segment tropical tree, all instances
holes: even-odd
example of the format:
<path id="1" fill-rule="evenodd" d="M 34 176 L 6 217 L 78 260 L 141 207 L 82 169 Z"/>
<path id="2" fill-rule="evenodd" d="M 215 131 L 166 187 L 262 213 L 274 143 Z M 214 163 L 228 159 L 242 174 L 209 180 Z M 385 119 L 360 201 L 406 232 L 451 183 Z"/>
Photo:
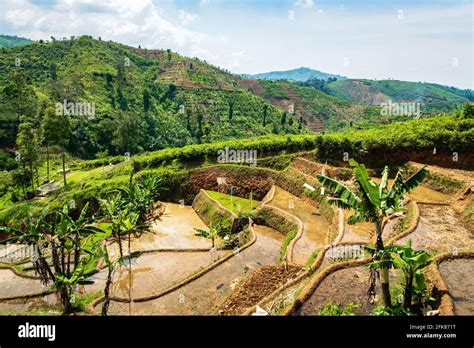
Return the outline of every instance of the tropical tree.
<path id="1" fill-rule="evenodd" d="M 73 219 L 69 213 L 69 206 L 65 205 L 61 211 L 51 213 L 45 210 L 39 217 L 29 219 L 22 228 L 18 229 L 2 227 L 0 230 L 5 230 L 14 236 L 12 240 L 34 246 L 35 253 L 32 258 L 34 269 L 38 273 L 43 284 L 53 283 L 53 287 L 59 294 L 66 314 L 74 310 L 75 289 L 77 284 L 87 284 L 92 282 L 88 278 L 97 271 L 97 266 L 101 258 L 100 249 L 100 244 L 109 234 L 92 227 L 92 219 L 87 217 L 88 204 L 86 204 L 77 219 Z"/>
<path id="2" fill-rule="evenodd" d="M 32 123 L 28 122 L 20 124 L 18 133 L 16 141 L 23 165 L 23 169 L 25 169 L 25 164 L 28 164 L 31 174 L 31 185 L 34 190 L 34 184 L 33 175 L 34 171 L 33 168 L 37 163 L 39 156 L 39 148 L 38 135 L 34 128 Z"/>
<path id="3" fill-rule="evenodd" d="M 53 107 L 49 107 L 45 109 L 45 117 L 43 118 L 41 126 L 42 130 L 43 142 L 47 148 L 47 166 L 48 182 L 49 180 L 49 147 L 52 145 L 56 145 L 64 147 L 68 143 L 71 132 L 71 127 L 69 118 L 66 114 L 56 113 Z M 67 183 L 66 177 L 65 162 L 66 159 L 64 150 L 62 156 L 63 181 L 65 187 Z"/>
<path id="4" fill-rule="evenodd" d="M 123 258 L 122 235 L 131 232 L 136 226 L 138 218 L 138 214 L 132 211 L 126 206 L 125 201 L 121 193 L 117 192 L 107 199 L 100 199 L 100 207 L 106 222 L 110 224 L 110 230 L 112 235 L 117 239 L 119 247 L 120 258 Z"/>
<path id="5" fill-rule="evenodd" d="M 422 270 L 432 262 L 429 254 L 422 250 L 414 250 L 412 247 L 411 240 L 408 240 L 405 246 L 394 245 L 385 247 L 384 253 L 387 255 L 385 263 L 381 261 L 373 261 L 369 266 L 370 268 L 391 267 L 401 270 L 404 274 L 403 307 L 407 310 L 411 310 L 412 306 L 412 301 L 413 295 L 421 295 L 426 289 L 426 285 L 424 276 Z"/>
<path id="6" fill-rule="evenodd" d="M 358 164 L 355 160 L 351 159 L 349 163 L 353 171 L 356 183 L 354 190 L 335 180 L 323 175 L 315 175 L 322 185 L 327 188 L 332 197 L 327 199 L 329 203 L 341 208 L 353 210 L 354 214 L 348 218 L 348 224 L 354 224 L 360 222 L 373 222 L 376 233 L 376 242 L 373 256 L 375 260 L 384 261 L 385 254 L 378 252 L 384 250 L 384 245 L 382 235 L 383 222 L 386 217 L 394 213 L 402 210 L 402 206 L 405 194 L 417 187 L 424 180 L 428 172 L 425 166 L 406 180 L 403 179 L 401 170 L 398 171 L 391 186 L 388 185 L 388 179 L 389 169 L 387 165 L 384 169 L 379 183 L 372 181 L 367 172 L 366 167 L 362 164 Z M 386 307 L 391 307 L 391 301 L 389 287 L 389 270 L 386 264 L 382 263 L 380 271 L 384 303 Z M 372 303 L 375 296 L 375 283 L 377 276 L 377 271 L 372 268 L 370 286 L 368 291 L 369 297 Z"/>

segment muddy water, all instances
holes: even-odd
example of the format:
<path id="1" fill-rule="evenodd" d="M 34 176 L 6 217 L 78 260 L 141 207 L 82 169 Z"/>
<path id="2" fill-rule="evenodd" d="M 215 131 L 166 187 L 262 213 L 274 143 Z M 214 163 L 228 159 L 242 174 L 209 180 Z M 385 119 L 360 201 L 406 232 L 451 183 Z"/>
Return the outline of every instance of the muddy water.
<path id="1" fill-rule="evenodd" d="M 164 203 L 165 207 L 165 211 L 159 220 L 153 221 L 150 232 L 143 234 L 140 238 L 132 240 L 132 250 L 147 250 L 163 248 L 172 249 L 186 249 L 211 248 L 211 241 L 205 238 L 196 236 L 194 228 L 208 230 L 208 228 L 200 218 L 191 206 L 182 206 L 178 204 L 168 203 Z"/>
<path id="2" fill-rule="evenodd" d="M 364 245 L 339 245 L 326 250 L 323 260 L 319 269 L 323 269 L 337 263 L 354 260 L 365 258 L 370 256 L 368 252 L 365 251 Z"/>
<path id="3" fill-rule="evenodd" d="M 326 278 L 322 282 L 310 297 L 303 305 L 297 314 L 300 315 L 318 315 L 320 310 L 325 304 L 330 303 L 336 304 L 341 306 L 345 306 L 351 303 L 360 305 L 360 307 L 353 312 L 360 315 L 369 314 L 374 307 L 367 302 L 367 294 L 369 275 L 369 271 L 362 267 L 355 267 L 346 269 L 339 270 L 331 274 Z"/>
<path id="4" fill-rule="evenodd" d="M 7 314 L 16 314 L 20 312 L 39 310 L 44 311 L 52 310 L 56 307 L 60 308 L 60 303 L 58 298 L 56 294 L 51 294 L 44 296 L 35 298 L 23 299 L 4 301 L 0 302 L 0 315 Z"/>
<path id="5" fill-rule="evenodd" d="M 374 228 L 372 223 L 368 223 L 364 222 L 351 225 L 347 224 L 347 219 L 352 215 L 354 211 L 344 210 L 344 216 L 345 226 L 344 235 L 342 241 L 345 242 L 354 242 L 356 241 L 369 242 L 373 240 L 374 232 Z"/>
<path id="6" fill-rule="evenodd" d="M 131 269 L 132 271 L 130 275 L 128 266 L 124 266 L 114 272 L 114 279 L 111 288 L 111 292 L 112 296 L 123 297 L 128 298 L 130 285 L 132 290 L 132 297 L 142 297 L 156 294 L 166 289 L 201 269 L 216 260 L 217 256 L 222 257 L 231 251 L 218 251 L 216 255 L 208 252 L 162 252 L 150 254 L 145 254 L 132 261 Z M 95 283 L 84 288 L 83 292 L 93 293 L 103 289 L 107 275 L 107 271 L 105 269 L 92 277 Z"/>
<path id="7" fill-rule="evenodd" d="M 397 242 L 397 244 L 406 244 L 408 239 L 412 239 L 412 245 L 415 249 L 419 249 L 443 252 L 453 252 L 457 249 L 474 249 L 474 226 L 463 223 L 460 218 L 450 206 L 440 206 L 419 204 L 420 212 L 420 221 L 414 232 Z"/>
<path id="8" fill-rule="evenodd" d="M 305 202 L 298 197 L 278 187 L 277 186 L 274 198 L 269 204 L 280 208 L 300 218 L 303 222 L 304 231 L 301 237 L 295 244 L 293 255 L 293 261 L 298 264 L 304 265 L 307 261 L 313 251 L 319 247 L 323 247 L 325 244 L 329 243 L 328 238 L 328 233 L 332 225 L 321 215 L 318 215 L 318 209 Z"/>
<path id="9" fill-rule="evenodd" d="M 241 252 L 238 256 L 234 256 L 224 263 L 194 281 L 175 291 L 156 300 L 133 304 L 132 314 L 137 315 L 209 315 L 214 314 L 219 306 L 227 297 L 235 286 L 248 274 L 253 270 L 268 264 L 277 264 L 281 245 L 280 241 L 269 236 L 278 232 L 274 231 L 269 232 L 268 227 L 256 226 L 257 240 L 253 245 Z M 110 314 L 128 314 L 128 304 L 112 302 L 110 308 Z"/>
<path id="10" fill-rule="evenodd" d="M 457 259 L 455 260 L 451 260 L 441 263 L 439 267 L 441 274 L 447 285 L 454 302 L 455 312 L 458 315 L 474 315 L 474 259 Z"/>
<path id="11" fill-rule="evenodd" d="M 408 196 L 412 199 L 416 201 L 427 202 L 445 202 L 452 198 L 451 196 L 442 193 L 428 188 L 423 186 L 418 186 L 417 188 L 408 194 Z"/>
<path id="12" fill-rule="evenodd" d="M 438 191 L 433 190 L 424 186 L 418 186 L 412 191 L 407 196 L 413 200 L 424 202 L 445 202 L 452 198 L 451 196 L 445 194 Z M 393 183 L 393 179 L 389 179 L 388 184 L 390 187 Z M 371 178 L 375 182 L 379 182 L 381 178 Z"/>
<path id="13" fill-rule="evenodd" d="M 10 270 L 2 269 L 0 272 L 0 298 L 3 298 L 13 296 L 20 296 L 39 293 L 47 290 L 50 288 L 47 286 L 43 286 L 39 280 L 35 280 L 31 279 L 23 278 L 16 275 Z"/>

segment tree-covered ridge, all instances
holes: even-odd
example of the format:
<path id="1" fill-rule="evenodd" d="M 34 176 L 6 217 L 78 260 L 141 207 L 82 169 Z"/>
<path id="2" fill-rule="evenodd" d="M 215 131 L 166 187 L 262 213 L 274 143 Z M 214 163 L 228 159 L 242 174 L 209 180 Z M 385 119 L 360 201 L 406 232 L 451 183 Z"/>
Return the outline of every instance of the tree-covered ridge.
<path id="1" fill-rule="evenodd" d="M 287 80 L 298 81 L 303 82 L 312 79 L 321 79 L 328 80 L 329 78 L 344 79 L 346 78 L 340 75 L 332 74 L 327 73 L 305 67 L 300 67 L 300 68 L 283 71 L 274 71 L 265 73 L 253 74 L 255 75 L 247 74 L 242 75 L 245 77 L 260 79 L 275 80 Z"/>
<path id="2" fill-rule="evenodd" d="M 98 153 L 121 154 L 128 152 L 134 153 L 176 146 L 275 133 L 305 133 L 305 127 L 297 122 L 290 124 L 282 121 L 283 111 L 238 84 L 234 75 L 196 59 L 186 58 L 170 51 L 156 50 L 144 50 L 82 36 L 68 40 L 35 43 L 31 45 L 2 50 L 0 54 L 0 83 L 2 87 L 0 105 L 2 124 L 0 131 L 0 147 L 13 147 L 20 122 L 31 122 L 36 130 L 41 130 L 46 113 L 56 106 L 57 102 L 93 103 L 95 113 L 94 117 L 70 117 L 71 134 L 66 144 L 67 150 L 84 158 L 94 158 Z"/>
<path id="3" fill-rule="evenodd" d="M 35 42 L 29 39 L 15 36 L 7 35 L 0 35 L 0 48 L 4 47 L 6 48 L 25 45 Z"/>
<path id="4" fill-rule="evenodd" d="M 285 110 L 292 110 L 299 121 L 300 117 L 310 130 L 318 132 L 339 130 L 348 126 L 362 128 L 372 127 L 387 121 L 380 117 L 380 107 L 370 106 L 366 106 L 350 102 L 327 94 L 311 84 L 306 83 L 297 83 L 283 80 L 279 81 L 242 79 L 240 83 L 246 86 L 256 94 L 262 96 L 268 100 L 273 104 Z"/>
<path id="5" fill-rule="evenodd" d="M 443 86 L 439 84 L 390 80 L 345 79 L 332 82 L 326 85 L 324 90 L 328 93 L 342 99 L 353 102 L 360 103 L 367 105 L 379 105 L 390 100 L 393 102 L 415 102 L 422 103 L 422 111 L 427 112 L 451 112 L 457 110 L 463 103 L 474 100 L 473 90 L 468 89 L 464 90 L 453 87 Z"/>

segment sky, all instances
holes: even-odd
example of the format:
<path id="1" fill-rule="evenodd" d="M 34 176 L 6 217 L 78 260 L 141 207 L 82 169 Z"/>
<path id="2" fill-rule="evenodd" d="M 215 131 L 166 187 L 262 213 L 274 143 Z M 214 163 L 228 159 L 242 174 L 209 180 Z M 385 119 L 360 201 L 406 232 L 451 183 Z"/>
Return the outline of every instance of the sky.
<path id="1" fill-rule="evenodd" d="M 183 55 L 200 58 L 236 73 L 254 73 L 297 68 L 302 66 L 354 78 L 385 79 L 432 82 L 463 88 L 474 88 L 473 2 L 466 0 L 397 0 L 393 1 L 371 0 L 205 0 L 78 0 L 0 0 L 0 33 L 38 39 L 61 38 L 85 34 L 144 48 L 169 48 Z"/>

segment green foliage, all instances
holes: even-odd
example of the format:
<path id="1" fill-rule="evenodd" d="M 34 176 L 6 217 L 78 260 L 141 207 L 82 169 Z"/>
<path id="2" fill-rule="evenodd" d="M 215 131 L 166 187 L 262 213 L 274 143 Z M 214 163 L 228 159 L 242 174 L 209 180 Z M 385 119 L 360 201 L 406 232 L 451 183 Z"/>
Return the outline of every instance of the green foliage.
<path id="1" fill-rule="evenodd" d="M 106 151 L 113 154 L 154 150 L 197 143 L 207 143 L 233 138 L 244 138 L 271 133 L 271 128 L 262 124 L 262 111 L 265 104 L 268 108 L 267 117 L 268 123 L 279 120 L 280 111 L 260 97 L 254 95 L 238 83 L 239 77 L 200 61 L 184 57 L 172 52 L 157 50 L 144 52 L 121 44 L 92 39 L 88 36 L 66 40 L 55 40 L 49 43 L 39 42 L 26 46 L 16 47 L 0 52 L 0 82 L 3 87 L 0 100 L 0 146 L 12 146 L 16 136 L 19 117 L 23 114 L 29 121 L 40 124 L 42 109 L 63 101 L 92 103 L 96 106 L 94 118 L 71 117 L 71 132 L 67 146 L 68 151 L 83 158 L 92 158 L 96 153 Z M 304 132 L 296 127 L 287 127 L 284 131 L 293 134 Z M 15 67 L 12 63 L 17 57 L 21 58 L 21 67 Z"/>
<path id="2" fill-rule="evenodd" d="M 107 238 L 109 234 L 98 230 L 92 226 L 92 220 L 87 216 L 88 204 L 83 208 L 77 218 L 71 218 L 69 206 L 65 205 L 61 210 L 50 212 L 46 209 L 36 218 L 29 218 L 21 229 L 2 227 L 0 229 L 9 232 L 12 236 L 14 241 L 34 246 L 36 255 L 32 260 L 35 269 L 44 284 L 52 283 L 55 290 L 59 293 L 66 314 L 75 310 L 75 285 L 90 283 L 88 278 L 97 271 L 97 266 L 100 259 L 100 242 Z M 50 256 L 51 260 L 47 260 Z"/>
<path id="3" fill-rule="evenodd" d="M 29 44 L 33 42 L 32 40 L 20 37 L 7 35 L 0 35 L 0 48 L 3 47 L 7 48 L 12 47 L 25 45 Z"/>
<path id="4" fill-rule="evenodd" d="M 213 191 L 206 191 L 209 195 L 211 197 L 215 199 L 220 203 L 226 208 L 234 212 L 236 215 L 248 213 L 252 212 L 257 206 L 260 203 L 254 199 L 246 198 L 239 197 L 234 195 L 234 196 Z"/>
<path id="5" fill-rule="evenodd" d="M 376 259 L 369 264 L 368 267 L 374 269 L 386 267 L 400 269 L 403 273 L 404 277 L 403 306 L 406 311 L 412 311 L 414 307 L 426 305 L 425 301 L 429 301 L 431 299 L 425 295 L 427 290 L 425 279 L 422 270 L 432 262 L 429 254 L 422 250 L 414 250 L 411 245 L 411 240 L 408 240 L 405 246 L 394 245 L 386 246 L 384 251 L 378 251 L 385 256 L 378 260 Z M 414 298 L 415 303 L 411 302 Z"/>
<path id="6" fill-rule="evenodd" d="M 371 105 L 376 98 L 380 101 L 380 95 L 384 95 L 387 100 L 390 99 L 394 102 L 422 102 L 422 112 L 452 112 L 457 110 L 465 101 L 472 101 L 473 96 L 471 90 L 464 90 L 430 83 L 412 82 L 392 80 L 363 80 L 348 79 L 344 80 L 340 80 L 327 84 L 325 89 L 328 93 L 345 100 L 364 104 Z"/>
<path id="7" fill-rule="evenodd" d="M 360 305 L 352 303 L 350 303 L 343 307 L 339 305 L 330 303 L 326 303 L 321 309 L 318 314 L 318 315 L 323 316 L 354 316 L 354 310 L 360 308 Z"/>
<path id="8" fill-rule="evenodd" d="M 341 161 L 345 151 L 350 157 L 374 164 L 389 163 L 403 163 L 406 159 L 406 154 L 410 152 L 436 148 L 440 152 L 445 151 L 451 154 L 454 150 L 459 153 L 465 152 L 469 153 L 474 145 L 474 119 L 459 119 L 452 116 L 441 116 L 438 117 L 394 123 L 367 130 L 350 130 L 318 136 L 316 140 L 317 156 L 320 161 Z"/>
<path id="9" fill-rule="evenodd" d="M 69 138 L 70 132 L 70 123 L 69 119 L 67 115 L 60 115 L 55 113 L 55 109 L 53 107 L 49 107 L 45 109 L 45 115 L 41 123 L 43 140 L 45 144 L 49 145 L 56 145 L 63 146 L 67 144 Z"/>
<path id="10" fill-rule="evenodd" d="M 294 229 L 287 233 L 286 235 L 280 251 L 279 259 L 280 263 L 286 256 L 286 254 L 288 246 L 291 242 L 296 236 L 297 234 L 297 230 Z"/>
<path id="11" fill-rule="evenodd" d="M 474 103 L 470 102 L 472 103 L 465 103 L 460 113 L 460 118 L 465 119 L 470 119 L 474 118 Z"/>
<path id="12" fill-rule="evenodd" d="M 209 230 L 205 230 L 196 228 L 194 230 L 196 231 L 195 235 L 206 238 L 211 240 L 213 249 L 215 246 L 215 241 L 218 237 L 225 238 L 227 235 L 227 240 L 230 235 L 230 225 L 228 220 L 222 220 L 220 221 L 214 222 L 209 226 Z"/>

